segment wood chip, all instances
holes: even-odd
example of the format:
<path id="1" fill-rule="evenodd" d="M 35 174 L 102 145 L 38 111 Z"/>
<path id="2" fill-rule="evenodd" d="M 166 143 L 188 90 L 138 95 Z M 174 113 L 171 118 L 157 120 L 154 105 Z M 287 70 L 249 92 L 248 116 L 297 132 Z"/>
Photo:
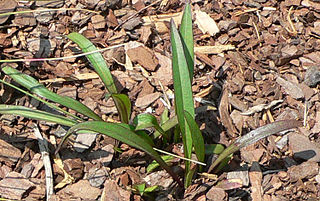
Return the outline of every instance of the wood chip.
<path id="1" fill-rule="evenodd" d="M 317 162 L 320 162 L 320 146 L 316 143 L 310 141 L 309 138 L 300 134 L 295 133 L 291 133 L 290 135 L 289 133 L 289 147 L 291 151 L 292 149 L 295 158 L 300 159 Z"/>
<path id="2" fill-rule="evenodd" d="M 137 99 L 135 103 L 136 106 L 140 108 L 145 108 L 149 105 L 157 100 L 161 95 L 161 93 L 157 92 L 150 94 L 137 98 Z"/>
<path id="3" fill-rule="evenodd" d="M 4 162 L 6 165 L 11 166 L 19 160 L 21 156 L 21 151 L 17 148 L 12 145 L 1 139 L 0 140 L 0 160 Z"/>
<path id="4" fill-rule="evenodd" d="M 80 181 L 74 184 L 70 185 L 58 192 L 58 195 L 67 194 L 72 195 L 73 198 L 80 198 L 86 200 L 96 200 L 101 194 L 101 190 L 98 188 L 92 187 L 90 184 L 88 180 L 80 180 Z"/>
<path id="5" fill-rule="evenodd" d="M 292 82 L 286 80 L 280 77 L 279 76 L 276 80 L 276 81 L 285 91 L 288 94 L 293 98 L 296 99 L 300 99 L 304 97 L 304 94 L 301 88 L 296 84 Z"/>
<path id="6" fill-rule="evenodd" d="M 195 10 L 197 11 L 194 11 L 196 17 L 195 22 L 195 23 L 198 27 L 203 33 L 203 34 L 207 33 L 213 36 L 220 32 L 220 31 L 216 23 L 213 18 L 212 18 L 205 12 L 199 10 Z"/>
<path id="7" fill-rule="evenodd" d="M 97 134 L 89 133 L 80 133 L 82 134 L 78 134 L 76 138 L 76 142 L 74 143 L 74 147 L 76 151 L 81 153 L 82 152 L 91 147 L 91 146 L 95 140 Z"/>
<path id="8" fill-rule="evenodd" d="M 16 8 L 17 4 L 18 3 L 14 0 L 1 0 L 0 3 L 0 7 L 1 9 L 0 13 L 11 12 Z M 5 23 L 10 16 L 11 15 L 6 15 L 8 16 L 1 16 L 0 19 L 0 24 L 1 24 Z"/>
<path id="9" fill-rule="evenodd" d="M 221 98 L 221 101 L 219 106 L 219 110 L 221 119 L 221 121 L 226 128 L 227 128 L 229 135 L 234 136 L 237 132 L 237 131 L 234 125 L 230 116 L 229 109 L 228 94 L 228 90 L 226 89 L 224 89 L 223 94 Z"/>
<path id="10" fill-rule="evenodd" d="M 132 48 L 127 50 L 127 53 L 130 58 L 132 62 L 137 62 L 147 70 L 150 71 L 155 71 L 156 68 L 159 63 L 157 58 L 152 51 L 148 48 L 144 46 L 138 46 L 140 47 Z"/>
<path id="11" fill-rule="evenodd" d="M 252 201 L 263 201 L 263 196 L 262 181 L 262 173 L 258 163 L 256 162 L 254 162 L 251 167 L 249 172 L 249 176 L 251 185 L 251 193 Z"/>
<path id="12" fill-rule="evenodd" d="M 226 200 L 228 196 L 227 197 L 227 193 L 221 188 L 219 188 L 214 186 L 212 187 L 211 187 L 209 191 L 206 194 L 206 198 L 209 200 L 217 201 L 221 201 Z"/>
<path id="13" fill-rule="evenodd" d="M 112 180 L 106 180 L 105 184 L 103 185 L 105 186 L 103 192 L 101 199 L 101 201 L 115 200 L 124 201 L 130 200 L 130 192 L 125 190 L 118 186 L 116 182 Z"/>
<path id="14" fill-rule="evenodd" d="M 207 54 L 219 54 L 225 51 L 232 50 L 236 49 L 234 45 L 217 45 L 215 46 L 198 46 L 194 48 L 194 51 L 198 53 Z"/>
<path id="15" fill-rule="evenodd" d="M 15 172 L 10 172 L 4 179 L 0 181 L 0 193 L 1 197 L 7 198 L 10 199 L 21 200 L 26 192 L 32 188 L 36 186 L 35 185 L 24 177 L 22 174 Z"/>
<path id="16" fill-rule="evenodd" d="M 319 167 L 317 163 L 315 162 L 305 162 L 301 164 L 294 166 L 288 168 L 288 171 L 291 182 L 295 182 L 300 179 L 309 179 L 315 176 L 319 173 Z"/>
<path id="17" fill-rule="evenodd" d="M 101 29 L 105 28 L 106 22 L 105 17 L 104 17 L 101 15 L 95 15 L 93 16 L 92 16 L 91 20 L 94 28 L 97 29 Z"/>

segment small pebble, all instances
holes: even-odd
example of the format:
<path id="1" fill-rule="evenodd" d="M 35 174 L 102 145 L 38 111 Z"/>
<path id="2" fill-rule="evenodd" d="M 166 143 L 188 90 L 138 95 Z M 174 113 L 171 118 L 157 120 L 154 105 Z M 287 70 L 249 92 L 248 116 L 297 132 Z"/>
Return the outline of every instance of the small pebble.
<path id="1" fill-rule="evenodd" d="M 304 83 L 310 87 L 315 87 L 320 81 L 320 70 L 318 66 L 311 66 L 313 67 L 309 67 L 306 72 L 305 76 Z"/>

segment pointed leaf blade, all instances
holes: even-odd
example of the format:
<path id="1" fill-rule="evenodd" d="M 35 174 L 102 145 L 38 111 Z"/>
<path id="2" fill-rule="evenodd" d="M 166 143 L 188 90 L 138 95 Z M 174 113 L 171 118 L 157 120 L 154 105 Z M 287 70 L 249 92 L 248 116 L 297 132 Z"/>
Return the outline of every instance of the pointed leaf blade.
<path id="1" fill-rule="evenodd" d="M 179 124 L 181 130 L 184 147 L 185 157 L 187 158 L 191 158 L 192 146 L 192 139 L 190 130 L 186 122 L 184 115 L 184 111 L 189 112 L 192 117 L 195 115 L 193 101 L 191 84 L 189 71 L 180 36 L 176 27 L 173 20 L 171 20 L 171 34 L 172 56 L 172 64 L 174 85 L 175 105 L 176 112 Z M 186 172 L 188 172 L 190 167 L 190 163 L 186 161 Z"/>
<path id="2" fill-rule="evenodd" d="M 100 52 L 91 54 L 87 55 L 86 56 L 105 85 L 109 92 L 109 93 L 114 94 L 118 93 L 109 68 Z M 73 32 L 74 33 L 70 33 L 67 37 L 78 45 L 84 53 L 93 51 L 97 50 L 97 49 L 89 40 L 79 33 Z"/>
<path id="3" fill-rule="evenodd" d="M 185 54 L 188 66 L 190 78 L 191 83 L 192 83 L 194 68 L 194 43 L 193 39 L 192 22 L 192 15 L 190 3 L 187 3 L 184 10 L 181 23 L 180 28 L 181 39 L 183 44 L 184 54 Z"/>
<path id="4" fill-rule="evenodd" d="M 8 114 L 16 116 L 21 116 L 32 119 L 37 120 L 41 120 L 55 123 L 71 127 L 78 123 L 77 121 L 70 119 L 60 115 L 57 115 L 42 111 L 22 106 L 6 105 L 0 104 L 0 114 Z"/>
<path id="5" fill-rule="evenodd" d="M 12 67 L 6 66 L 2 68 L 2 71 L 12 78 L 13 80 L 33 93 L 38 95 L 39 96 L 60 104 L 64 106 L 74 110 L 78 112 L 95 120 L 102 120 L 101 118 L 86 106 L 78 101 L 66 96 L 61 96 L 47 89 L 44 85 L 40 84 L 37 80 L 30 76 L 22 73 Z"/>
<path id="6" fill-rule="evenodd" d="M 177 175 L 173 173 L 169 166 L 163 161 L 158 153 L 142 138 L 129 129 L 122 126 L 118 124 L 104 122 L 102 121 L 90 121 L 86 122 L 80 123 L 70 128 L 69 130 L 62 140 L 56 152 L 60 149 L 63 143 L 73 132 L 81 130 L 88 130 L 106 135 L 120 141 L 145 152 L 154 158 L 160 165 L 163 169 L 164 168 L 181 186 L 182 184 Z"/>
<path id="7" fill-rule="evenodd" d="M 301 122 L 297 120 L 283 120 L 281 121 L 277 121 L 258 128 L 250 132 L 236 140 L 235 143 L 232 144 L 223 151 L 219 156 L 210 166 L 208 172 L 210 172 L 222 161 L 231 154 L 239 150 L 239 149 L 254 143 L 264 138 L 277 133 L 283 131 L 290 129 L 295 128 L 302 126 Z"/>

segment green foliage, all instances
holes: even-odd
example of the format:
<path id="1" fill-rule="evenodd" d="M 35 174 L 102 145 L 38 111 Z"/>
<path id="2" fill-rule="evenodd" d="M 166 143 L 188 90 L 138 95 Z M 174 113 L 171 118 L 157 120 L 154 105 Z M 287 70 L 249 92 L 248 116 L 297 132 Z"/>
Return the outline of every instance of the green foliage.
<path id="1" fill-rule="evenodd" d="M 64 116 L 52 114 L 47 112 L 41 111 L 22 106 L 6 105 L 0 104 L 0 114 L 8 114 L 17 116 L 21 116 L 37 120 L 41 120 L 49 122 L 51 122 L 67 126 L 72 126 L 79 122 L 65 117 Z"/>
<path id="2" fill-rule="evenodd" d="M 181 39 L 181 41 L 183 45 L 183 49 L 186 59 L 188 67 L 189 72 L 190 82 L 192 83 L 193 76 L 194 72 L 194 46 L 193 37 L 192 22 L 192 18 L 191 7 L 189 3 L 187 3 L 185 7 L 181 23 L 179 31 L 180 31 Z"/>
<path id="3" fill-rule="evenodd" d="M 58 151 L 66 139 L 76 131 L 87 130 L 103 134 L 125 143 L 131 146 L 139 149 L 145 152 L 154 158 L 160 165 L 162 167 L 178 182 L 180 181 L 176 174 L 173 173 L 169 166 L 165 163 L 157 152 L 153 149 L 151 145 L 141 137 L 131 130 L 125 127 L 120 124 L 103 122 L 104 121 L 89 121 L 87 122 L 80 123 L 70 128 L 67 133 L 63 138 L 57 150 Z"/>
<path id="4" fill-rule="evenodd" d="M 86 55 L 86 56 L 103 82 L 108 91 L 113 99 L 117 108 L 121 121 L 121 122 L 125 123 L 129 123 L 129 119 L 131 114 L 131 104 L 129 98 L 125 95 L 123 94 L 119 95 L 116 86 L 109 68 L 100 52 L 97 52 L 92 54 Z M 78 45 L 84 53 L 89 52 L 96 51 L 97 49 L 89 40 L 80 34 L 75 32 L 70 34 L 69 33 L 68 38 L 70 39 Z"/>
<path id="5" fill-rule="evenodd" d="M 46 112 L 21 106 L 0 105 L 0 114 L 8 114 L 25 117 L 37 120 L 42 120 L 59 124 L 71 127 L 62 140 L 56 152 L 57 153 L 65 141 L 75 132 L 80 133 L 84 131 L 94 133 L 98 133 L 106 135 L 143 151 L 150 155 L 154 160 L 147 168 L 148 173 L 160 166 L 166 170 L 180 186 L 183 186 L 179 178 L 168 166 L 173 160 L 172 156 L 161 156 L 155 151 L 154 142 L 155 138 L 162 135 L 165 142 L 170 142 L 171 136 L 167 132 L 173 128 L 174 132 L 173 142 L 180 142 L 181 138 L 184 146 L 184 150 L 185 158 L 190 159 L 193 151 L 195 153 L 199 161 L 204 162 L 205 158 L 205 154 L 220 154 L 217 160 L 212 163 L 209 169 L 209 172 L 215 168 L 218 170 L 225 166 L 231 158 L 233 153 L 241 148 L 256 142 L 261 139 L 275 133 L 295 127 L 302 126 L 300 122 L 295 120 L 281 121 L 270 124 L 257 129 L 238 139 L 230 146 L 225 149 L 222 145 L 217 144 L 213 145 L 205 145 L 203 137 L 199 128 L 195 120 L 195 112 L 192 93 L 192 83 L 194 67 L 194 49 L 192 27 L 192 17 L 190 4 L 187 2 L 183 16 L 179 32 L 172 20 L 170 24 L 171 31 L 172 59 L 172 65 L 174 85 L 175 105 L 175 110 L 176 116 L 169 119 L 168 109 L 162 114 L 160 126 L 155 117 L 149 114 L 141 114 L 136 116 L 133 121 L 133 124 L 129 124 L 131 112 L 131 103 L 128 96 L 124 94 L 119 94 L 116 87 L 111 73 L 101 53 L 97 52 L 91 53 L 86 56 L 101 79 L 108 91 L 106 95 L 106 100 L 110 97 L 114 100 L 122 123 L 109 123 L 105 122 L 95 113 L 86 106 L 78 101 L 68 97 L 61 96 L 52 92 L 33 78 L 20 72 L 15 69 L 8 66 L 3 67 L 2 71 L 23 87 L 30 91 L 31 93 L 24 90 L 2 80 L 0 82 L 14 88 L 60 112 L 60 114 L 53 114 Z M 74 42 L 86 53 L 98 50 L 88 39 L 78 33 L 71 33 L 67 37 Z M 184 186 L 187 187 L 191 184 L 194 174 L 197 168 L 191 168 L 190 162 L 185 160 L 185 181 Z M 86 121 L 60 108 L 44 99 L 57 103 L 92 119 L 94 121 Z M 157 189 L 157 186 L 147 187 L 144 183 L 133 187 L 142 195 L 153 192 Z M 156 128 L 153 139 L 143 130 L 150 127 Z"/>
<path id="6" fill-rule="evenodd" d="M 133 121 L 134 126 L 135 124 L 135 129 L 138 130 L 142 130 L 148 128 L 153 127 L 167 139 L 165 140 L 169 140 L 167 135 L 163 129 L 162 129 L 158 123 L 156 118 L 153 115 L 145 113 L 146 114 L 140 114 L 135 117 Z"/>
<path id="7" fill-rule="evenodd" d="M 30 91 L 35 94 L 41 97 L 60 104 L 66 107 L 74 110 L 82 114 L 95 120 L 102 120 L 101 118 L 86 106 L 78 101 L 66 96 L 61 96 L 47 89 L 47 88 L 32 77 L 28 75 L 22 73 L 11 67 L 7 66 L 6 66 L 2 68 L 2 71 L 9 76 L 16 82 Z"/>
<path id="8" fill-rule="evenodd" d="M 148 174 L 149 173 L 153 171 L 154 170 L 159 167 L 159 163 L 156 163 L 158 162 L 154 160 L 148 165 L 147 170 Z M 174 158 L 174 157 L 169 155 L 165 155 L 160 157 L 168 164 L 170 164 Z"/>
<path id="9" fill-rule="evenodd" d="M 111 96 L 116 103 L 118 109 L 120 113 L 121 122 L 125 123 L 129 123 L 129 121 L 131 113 L 131 104 L 130 100 L 128 96 L 124 94 L 112 94 Z"/>
<path id="10" fill-rule="evenodd" d="M 154 192 L 158 190 L 159 187 L 157 185 L 149 187 L 146 187 L 146 184 L 144 183 L 136 185 L 133 186 L 133 188 L 142 196 L 146 195 L 144 194 L 149 194 Z"/>
<path id="11" fill-rule="evenodd" d="M 176 113 L 184 147 L 184 156 L 190 160 L 192 152 L 192 148 L 194 147 L 198 159 L 204 161 L 204 141 L 198 126 L 195 122 L 195 113 L 191 86 L 194 66 L 194 54 L 193 49 L 194 49 L 192 29 L 191 9 L 189 4 L 187 4 L 183 15 L 181 27 L 179 33 L 172 19 L 170 23 L 172 54 L 172 66 L 174 86 L 175 108 Z M 188 187 L 191 183 L 192 178 L 195 170 L 190 170 L 190 162 L 185 160 L 185 187 Z"/>

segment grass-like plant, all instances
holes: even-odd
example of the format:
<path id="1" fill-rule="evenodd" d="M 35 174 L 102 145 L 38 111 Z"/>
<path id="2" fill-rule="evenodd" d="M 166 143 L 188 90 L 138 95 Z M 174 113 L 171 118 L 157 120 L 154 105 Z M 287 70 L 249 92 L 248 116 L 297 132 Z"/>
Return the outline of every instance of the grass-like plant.
<path id="1" fill-rule="evenodd" d="M 64 142 L 74 133 L 88 132 L 104 134 L 145 152 L 151 156 L 155 161 L 148 167 L 148 171 L 152 171 L 159 165 L 169 173 L 180 186 L 188 187 L 191 183 L 194 174 L 197 169 L 196 166 L 191 166 L 191 160 L 192 154 L 194 152 L 199 162 L 205 163 L 205 153 L 213 153 L 220 154 L 218 158 L 214 163 L 210 165 L 209 172 L 211 172 L 219 163 L 223 165 L 230 159 L 230 155 L 242 147 L 247 146 L 269 135 L 288 129 L 300 126 L 300 122 L 294 120 L 283 122 L 278 122 L 259 128 L 240 138 L 228 148 L 224 149 L 222 145 L 205 145 L 201 132 L 195 120 L 195 113 L 193 97 L 191 88 L 194 69 L 194 48 L 192 28 L 192 17 L 190 4 L 187 2 L 183 15 L 179 31 L 176 27 L 172 19 L 170 23 L 172 51 L 172 65 L 174 85 L 175 116 L 160 124 L 158 123 L 156 118 L 150 114 L 141 114 L 136 116 L 130 124 L 131 103 L 127 95 L 119 93 L 116 87 L 108 66 L 107 65 L 101 54 L 91 42 L 79 33 L 71 33 L 67 37 L 78 45 L 84 53 L 95 52 L 86 56 L 101 79 L 107 90 L 106 98 L 112 98 L 117 108 L 121 123 L 112 123 L 104 122 L 99 115 L 80 102 L 71 98 L 59 95 L 50 91 L 43 85 L 33 78 L 7 65 L 2 67 L 2 71 L 23 87 L 18 87 L 0 79 L 0 81 L 14 88 L 60 112 L 59 115 L 22 106 L 6 105 L 0 105 L 0 114 L 8 114 L 27 117 L 33 119 L 51 122 L 71 127 L 61 141 L 57 151 L 58 152 Z M 184 185 L 181 181 L 168 165 L 173 160 L 171 156 L 161 156 L 154 150 L 160 150 L 155 147 L 154 142 L 155 138 L 161 136 L 164 147 L 167 143 L 172 142 L 173 138 L 168 132 L 171 128 L 175 128 L 174 142 L 182 138 L 184 148 L 185 162 L 185 170 Z M 51 102 L 57 103 L 75 111 L 82 116 L 77 116 L 60 108 Z M 152 138 L 143 130 L 149 127 L 153 127 L 156 131 Z M 201 165 L 197 170 L 202 171 Z"/>

